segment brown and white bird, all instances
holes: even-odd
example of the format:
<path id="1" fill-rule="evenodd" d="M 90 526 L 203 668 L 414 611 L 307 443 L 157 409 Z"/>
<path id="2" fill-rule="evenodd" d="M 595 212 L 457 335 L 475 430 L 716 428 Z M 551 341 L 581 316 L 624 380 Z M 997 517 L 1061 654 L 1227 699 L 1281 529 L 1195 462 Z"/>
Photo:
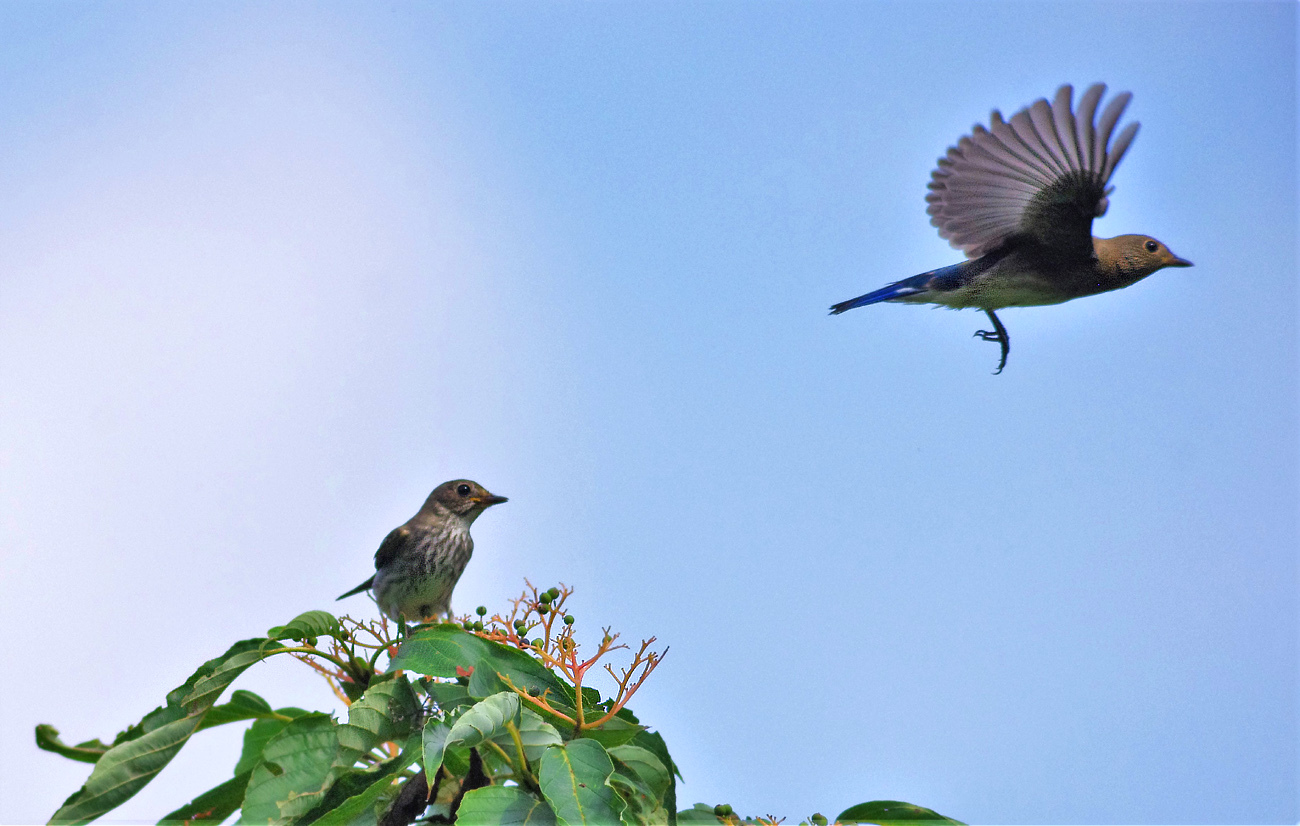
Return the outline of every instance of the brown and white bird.
<path id="1" fill-rule="evenodd" d="M 997 373 L 1006 365 L 1010 337 L 995 311 L 1002 308 L 1053 304 L 1129 286 L 1164 267 L 1188 267 L 1192 263 L 1175 255 L 1160 241 L 1142 234 L 1099 239 L 1091 235 L 1092 221 L 1106 212 L 1112 174 L 1136 134 L 1138 125 L 1130 122 L 1111 142 L 1112 134 L 1132 94 L 1116 94 L 1095 121 L 1106 86 L 1096 83 L 1082 94 L 1077 111 L 1072 108 L 1072 86 L 1061 85 L 1052 103 L 1042 98 L 1005 121 L 995 109 L 988 128 L 978 125 L 940 160 L 929 185 L 928 211 L 941 236 L 968 255 L 968 260 L 907 278 L 831 307 L 832 315 L 877 302 L 922 303 L 984 310 L 995 330 L 975 334 L 1002 347 Z"/>
<path id="2" fill-rule="evenodd" d="M 434 489 L 416 515 L 386 536 L 375 555 L 376 573 L 362 584 L 340 596 L 338 600 L 371 589 L 381 610 L 391 619 L 415 622 L 451 615 L 450 597 L 472 554 L 473 548 L 470 526 L 487 507 L 508 501 L 506 497 L 494 495 L 475 482 L 461 479 L 445 482 Z"/>

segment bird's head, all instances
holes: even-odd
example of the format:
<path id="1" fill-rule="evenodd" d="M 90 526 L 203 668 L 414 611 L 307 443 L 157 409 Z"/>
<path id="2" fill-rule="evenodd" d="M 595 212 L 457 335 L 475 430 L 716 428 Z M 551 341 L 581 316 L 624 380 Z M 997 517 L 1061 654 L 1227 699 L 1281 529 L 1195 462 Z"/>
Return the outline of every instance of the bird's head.
<path id="1" fill-rule="evenodd" d="M 1172 253 L 1165 244 L 1151 237 L 1143 235 L 1123 235 L 1112 238 L 1096 240 L 1095 246 L 1099 261 L 1103 267 L 1124 276 L 1131 283 L 1166 267 L 1190 267 L 1193 263 Z"/>
<path id="2" fill-rule="evenodd" d="M 445 482 L 434 489 L 425 505 L 425 510 L 431 507 L 443 509 L 459 516 L 468 523 L 472 523 L 474 519 L 488 507 L 508 501 L 506 497 L 494 495 L 477 483 L 470 480 L 461 479 Z"/>

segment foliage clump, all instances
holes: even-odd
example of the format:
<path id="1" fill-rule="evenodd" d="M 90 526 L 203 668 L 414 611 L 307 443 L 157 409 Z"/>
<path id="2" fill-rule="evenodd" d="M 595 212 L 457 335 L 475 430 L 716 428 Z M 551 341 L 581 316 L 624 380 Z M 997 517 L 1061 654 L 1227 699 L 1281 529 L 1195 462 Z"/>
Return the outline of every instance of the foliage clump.
<path id="1" fill-rule="evenodd" d="M 51 725 L 36 727 L 39 747 L 95 766 L 88 781 L 50 818 L 52 823 L 86 823 L 114 809 L 154 778 L 195 732 L 218 725 L 251 720 L 233 776 L 162 818 L 165 823 L 220 823 L 239 811 L 241 823 L 306 823 L 402 826 L 419 820 L 426 823 L 633 826 L 657 824 L 777 824 L 780 819 L 737 816 L 728 804 L 676 809 L 677 769 L 661 736 L 642 725 L 626 705 L 667 653 L 653 649 L 653 636 L 633 650 L 606 626 L 590 656 L 583 656 L 574 618 L 564 607 L 573 590 L 563 585 L 541 591 L 530 584 L 507 612 L 488 616 L 486 607 L 450 622 L 403 629 L 383 619 L 362 621 L 312 610 L 258 638 L 237 642 L 225 654 L 203 664 L 164 704 L 107 744 L 96 740 L 66 746 Z M 348 709 L 346 721 L 295 707 L 275 708 L 254 693 L 235 689 L 227 703 L 216 704 L 221 694 L 248 666 L 279 653 L 295 656 L 322 675 Z M 888 800 L 846 809 L 836 822 L 956 823 L 929 810 Z M 597 666 L 614 680 L 612 696 L 603 697 L 586 679 Z M 609 656 L 628 651 L 628 663 L 616 666 Z M 809 820 L 817 826 L 829 821 L 818 813 Z"/>

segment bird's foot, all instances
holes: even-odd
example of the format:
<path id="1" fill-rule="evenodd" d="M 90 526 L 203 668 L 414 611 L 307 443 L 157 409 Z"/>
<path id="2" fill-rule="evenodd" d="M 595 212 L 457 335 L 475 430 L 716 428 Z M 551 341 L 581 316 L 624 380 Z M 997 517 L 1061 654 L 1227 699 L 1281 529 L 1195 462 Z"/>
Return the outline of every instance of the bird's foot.
<path id="1" fill-rule="evenodd" d="M 1000 360 L 994 375 L 1000 374 L 1005 366 L 1009 352 L 1009 336 L 1005 327 L 992 310 L 985 310 L 987 315 L 994 326 L 994 331 L 980 330 L 973 335 L 985 341 L 996 342 L 1000 344 L 1001 350 Z"/>

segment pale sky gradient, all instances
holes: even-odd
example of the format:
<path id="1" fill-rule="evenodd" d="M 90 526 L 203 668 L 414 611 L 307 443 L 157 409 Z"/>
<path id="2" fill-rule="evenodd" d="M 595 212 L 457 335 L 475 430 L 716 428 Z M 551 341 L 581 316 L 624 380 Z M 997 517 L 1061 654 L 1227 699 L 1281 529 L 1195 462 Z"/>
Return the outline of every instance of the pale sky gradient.
<path id="1" fill-rule="evenodd" d="M 592 635 L 604 624 L 673 648 L 632 706 L 664 736 L 685 777 L 678 798 L 798 819 L 870 799 L 905 799 L 972 823 L 1293 823 L 1297 822 L 1298 512 L 1296 7 L 1288 3 L 476 3 L 7 3 L 0 7 L 0 568 L 1 580 L 0 823 L 44 821 L 90 770 L 34 748 L 33 726 L 52 722 L 70 742 L 110 736 L 154 707 L 202 661 L 307 609 L 374 610 L 366 600 L 331 601 L 368 575 L 375 546 L 441 481 L 466 475 L 512 500 L 475 523 L 476 554 L 454 597 L 457 609 L 504 605 L 524 580 L 575 585 L 575 612 Z M 1196 264 L 1104 296 L 1002 313 L 1014 345 L 1005 374 L 992 377 L 997 347 L 971 339 L 984 316 L 885 304 L 829 319 L 829 304 L 960 258 L 928 224 L 923 197 L 936 157 L 995 106 L 1008 114 L 1066 82 L 1134 92 L 1128 117 L 1142 123 L 1097 234 L 1150 233 Z M 116 820 L 147 823 L 230 775 L 241 732 L 234 726 L 203 733 Z M 276 704 L 338 709 L 325 685 L 296 663 L 271 661 L 236 682 Z"/>

